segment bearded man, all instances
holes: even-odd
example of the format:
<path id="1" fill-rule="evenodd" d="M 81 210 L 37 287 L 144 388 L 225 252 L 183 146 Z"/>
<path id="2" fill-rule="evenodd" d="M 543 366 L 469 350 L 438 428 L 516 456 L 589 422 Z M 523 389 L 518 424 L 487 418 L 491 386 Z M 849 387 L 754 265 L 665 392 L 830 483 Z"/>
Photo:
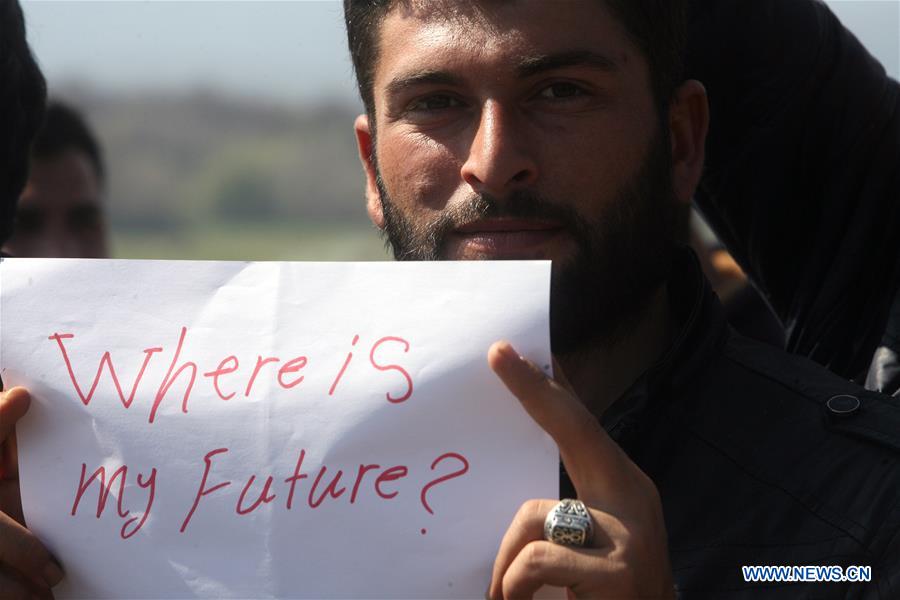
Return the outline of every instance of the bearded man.
<path id="1" fill-rule="evenodd" d="M 366 112 L 354 125 L 366 178 L 366 208 L 400 260 L 552 259 L 551 340 L 560 368 L 554 381 L 501 341 L 487 352 L 491 367 L 561 447 L 563 494 L 579 501 L 532 500 L 519 510 L 498 548 L 489 597 L 529 597 L 543 584 L 566 586 L 576 597 L 750 597 L 765 593 L 766 597 L 894 597 L 900 594 L 900 411 L 884 399 L 830 374 L 810 362 L 744 339 L 730 330 L 693 254 L 682 246 L 684 215 L 702 173 L 709 114 L 704 86 L 681 78 L 686 2 L 670 0 L 459 0 L 344 0 L 349 43 Z M 756 565 L 835 566 L 804 578 L 796 573 L 760 584 L 741 567 Z M 575 514 L 566 536 L 557 536 L 558 519 Z"/>

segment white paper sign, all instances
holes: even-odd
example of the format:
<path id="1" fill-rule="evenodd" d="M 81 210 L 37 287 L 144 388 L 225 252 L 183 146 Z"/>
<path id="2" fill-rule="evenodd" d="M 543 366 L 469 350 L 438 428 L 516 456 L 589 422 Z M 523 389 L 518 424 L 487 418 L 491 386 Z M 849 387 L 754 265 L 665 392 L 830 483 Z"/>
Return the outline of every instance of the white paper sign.
<path id="1" fill-rule="evenodd" d="M 555 446 L 487 367 L 486 352 L 493 341 L 505 339 L 538 364 L 550 368 L 548 317 L 549 262 L 369 263 L 266 263 L 4 259 L 0 265 L 0 364 L 5 385 L 27 385 L 34 400 L 18 431 L 22 499 L 28 524 L 60 560 L 67 574 L 56 597 L 482 597 L 487 586 L 494 554 L 517 507 L 528 498 L 557 497 L 558 457 Z"/>

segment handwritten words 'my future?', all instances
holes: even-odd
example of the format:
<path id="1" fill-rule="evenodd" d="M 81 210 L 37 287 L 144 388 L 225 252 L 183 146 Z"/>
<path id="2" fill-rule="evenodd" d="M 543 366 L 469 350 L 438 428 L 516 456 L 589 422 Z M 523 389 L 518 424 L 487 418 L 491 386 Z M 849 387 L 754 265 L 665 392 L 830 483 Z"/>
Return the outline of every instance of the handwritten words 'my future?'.
<path id="1" fill-rule="evenodd" d="M 299 504 L 295 498 L 302 480 L 309 479 L 308 487 L 299 503 L 314 510 L 328 500 L 355 505 L 361 497 L 394 500 L 401 493 L 394 487 L 397 481 L 411 476 L 410 466 L 402 464 L 386 466 L 364 462 L 346 471 L 322 465 L 308 473 L 303 470 L 307 449 L 298 450 L 294 470 L 285 477 L 271 473 L 257 480 L 257 474 L 249 474 L 236 500 L 233 513 L 238 516 L 248 515 L 263 506 L 280 501 L 288 512 Z M 236 354 L 230 354 L 219 360 L 215 368 L 206 372 L 197 363 L 182 356 L 189 330 L 183 326 L 166 373 L 153 393 L 147 423 L 154 424 L 160 406 L 177 381 L 185 385 L 180 407 L 183 413 L 188 413 L 192 393 L 199 378 L 207 379 L 216 397 L 227 402 L 239 394 L 246 398 L 252 395 L 259 379 L 268 376 L 282 389 L 292 389 L 304 382 L 311 360 L 305 354 L 288 358 L 258 355 L 244 367 Z M 126 494 L 129 466 L 100 466 L 91 472 L 83 461 L 71 509 L 71 517 L 76 515 L 87 492 L 96 484 L 98 491 L 96 517 L 100 519 L 113 495 L 116 513 L 123 521 L 119 533 L 122 539 L 129 539 L 142 528 L 151 513 L 157 494 L 158 470 L 154 466 L 146 473 L 132 471 L 137 487 L 129 496 L 143 492 L 143 511 L 132 511 Z M 355 334 L 341 363 L 336 363 L 327 394 L 332 397 L 358 361 L 360 367 L 385 374 L 386 401 L 394 405 L 406 402 L 413 396 L 414 384 L 408 368 L 384 357 L 410 353 L 410 342 L 399 336 L 381 336 L 370 344 L 359 345 L 361 337 Z M 165 353 L 162 345 L 144 349 L 142 362 L 127 395 L 109 350 L 103 353 L 91 383 L 79 382 L 75 372 L 75 333 L 55 333 L 47 338 L 56 345 L 74 391 L 85 407 L 90 405 L 105 371 L 125 410 L 133 406 L 148 367 L 156 356 Z M 424 464 L 413 471 L 426 473 L 426 480 L 417 486 L 420 503 L 428 513 L 435 514 L 427 498 L 430 490 L 469 471 L 469 461 L 461 452 L 449 451 L 438 455 L 426 469 Z M 236 482 L 214 475 L 214 463 L 227 457 L 230 448 L 222 446 L 209 451 L 202 458 L 203 467 L 197 470 L 199 480 L 191 507 L 187 507 L 178 531 L 184 534 L 203 499 L 213 494 L 220 494 Z M 354 353 L 361 350 L 364 357 L 354 362 Z"/>

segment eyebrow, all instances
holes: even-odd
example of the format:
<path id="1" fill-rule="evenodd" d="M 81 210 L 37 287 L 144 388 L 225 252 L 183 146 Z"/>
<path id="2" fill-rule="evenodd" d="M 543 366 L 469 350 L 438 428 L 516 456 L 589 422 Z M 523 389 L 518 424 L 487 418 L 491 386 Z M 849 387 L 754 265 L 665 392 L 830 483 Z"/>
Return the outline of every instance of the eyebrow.
<path id="1" fill-rule="evenodd" d="M 455 86 L 462 83 L 462 78 L 445 71 L 429 70 L 425 70 L 404 75 L 399 76 L 390 81 L 386 87 L 386 91 L 389 96 L 398 94 L 411 87 L 421 85 L 442 85 Z"/>
<path id="2" fill-rule="evenodd" d="M 515 68 L 516 75 L 520 78 L 526 78 L 543 72 L 567 67 L 584 66 L 606 72 L 617 72 L 620 68 L 619 63 L 605 55 L 596 52 L 584 50 L 575 50 L 555 54 L 539 55 L 527 57 L 521 60 Z M 436 70 L 424 70 L 398 76 L 390 81 L 386 87 L 386 91 L 389 96 L 399 94 L 411 87 L 422 85 L 443 85 L 454 86 L 462 84 L 463 78 L 446 71 Z"/>
<path id="3" fill-rule="evenodd" d="M 617 72 L 620 68 L 619 63 L 604 54 L 586 50 L 576 50 L 554 54 L 531 56 L 522 60 L 516 68 L 517 75 L 522 78 L 529 77 L 547 71 L 566 67 L 583 66 L 606 72 Z"/>

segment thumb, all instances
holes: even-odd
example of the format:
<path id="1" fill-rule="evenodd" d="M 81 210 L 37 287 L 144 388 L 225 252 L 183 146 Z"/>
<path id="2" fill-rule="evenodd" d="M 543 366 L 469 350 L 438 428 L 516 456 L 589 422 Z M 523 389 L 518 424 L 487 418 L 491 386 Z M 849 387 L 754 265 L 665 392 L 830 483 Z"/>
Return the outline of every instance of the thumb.
<path id="1" fill-rule="evenodd" d="M 0 392 L 0 445 L 4 442 L 13 431 L 16 423 L 27 411 L 30 405 L 30 396 L 27 390 L 22 387 L 16 387 L 6 392 Z"/>
<path id="2" fill-rule="evenodd" d="M 27 390 L 21 387 L 17 387 L 5 392 L 0 392 L 0 480 L 12 478 L 13 480 L 17 475 L 17 461 L 15 439 L 15 425 L 27 411 L 30 405 L 30 396 Z"/>

